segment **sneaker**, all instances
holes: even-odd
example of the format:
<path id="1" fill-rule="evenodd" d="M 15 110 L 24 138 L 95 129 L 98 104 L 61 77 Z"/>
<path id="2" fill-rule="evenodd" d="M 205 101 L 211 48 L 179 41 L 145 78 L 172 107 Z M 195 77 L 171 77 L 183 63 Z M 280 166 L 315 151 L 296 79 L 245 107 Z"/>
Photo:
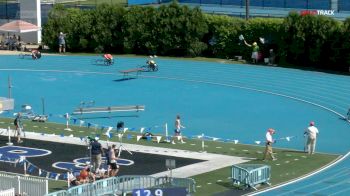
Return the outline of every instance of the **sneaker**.
<path id="1" fill-rule="evenodd" d="M 170 143 L 175 144 L 175 142 L 173 141 Z"/>
<path id="2" fill-rule="evenodd" d="M 18 143 L 23 143 L 23 140 L 19 140 Z"/>
<path id="3" fill-rule="evenodd" d="M 276 161 L 277 159 L 278 158 L 273 158 L 272 161 Z"/>
<path id="4" fill-rule="evenodd" d="M 183 144 L 187 142 L 181 141 L 182 145 Z"/>

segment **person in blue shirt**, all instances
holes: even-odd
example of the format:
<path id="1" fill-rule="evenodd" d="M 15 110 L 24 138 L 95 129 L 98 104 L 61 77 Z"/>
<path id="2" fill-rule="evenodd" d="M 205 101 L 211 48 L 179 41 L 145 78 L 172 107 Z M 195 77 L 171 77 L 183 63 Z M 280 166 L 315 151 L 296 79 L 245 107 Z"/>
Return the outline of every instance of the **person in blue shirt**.
<path id="1" fill-rule="evenodd" d="M 96 138 L 92 140 L 90 144 L 91 149 L 91 157 L 92 171 L 95 172 L 100 168 L 102 161 L 102 154 L 104 154 L 103 149 L 101 143 L 98 142 L 98 138 L 97 140 Z"/>

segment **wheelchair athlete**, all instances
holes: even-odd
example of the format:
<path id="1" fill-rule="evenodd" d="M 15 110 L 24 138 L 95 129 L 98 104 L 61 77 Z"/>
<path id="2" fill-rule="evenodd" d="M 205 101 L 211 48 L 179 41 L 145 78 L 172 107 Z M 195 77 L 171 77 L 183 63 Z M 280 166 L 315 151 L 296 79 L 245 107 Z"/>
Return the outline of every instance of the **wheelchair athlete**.
<path id="1" fill-rule="evenodd" d="M 36 60 L 41 58 L 41 52 L 38 50 L 37 49 L 33 49 L 31 52 L 32 59 L 35 60 Z"/>
<path id="2" fill-rule="evenodd" d="M 112 65 L 113 63 L 113 56 L 110 54 L 104 54 L 103 57 L 104 59 L 107 63 L 107 65 Z"/>
<path id="3" fill-rule="evenodd" d="M 150 70 L 155 71 L 157 70 L 157 65 L 155 61 L 153 60 L 147 60 L 146 63 L 148 66 Z"/>

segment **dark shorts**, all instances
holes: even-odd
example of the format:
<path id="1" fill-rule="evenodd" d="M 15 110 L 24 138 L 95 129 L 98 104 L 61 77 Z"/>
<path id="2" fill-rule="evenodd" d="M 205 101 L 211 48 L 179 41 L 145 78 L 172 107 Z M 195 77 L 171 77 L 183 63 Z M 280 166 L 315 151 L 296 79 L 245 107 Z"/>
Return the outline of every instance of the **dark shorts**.
<path id="1" fill-rule="evenodd" d="M 77 186 L 78 185 L 78 181 L 76 180 L 74 180 L 70 182 L 70 185 L 73 186 Z"/>
<path id="2" fill-rule="evenodd" d="M 175 135 L 180 135 L 181 133 L 181 131 L 177 129 L 174 130 Z"/>
<path id="3" fill-rule="evenodd" d="M 114 170 L 118 169 L 120 167 L 115 163 L 110 163 L 111 169 Z"/>

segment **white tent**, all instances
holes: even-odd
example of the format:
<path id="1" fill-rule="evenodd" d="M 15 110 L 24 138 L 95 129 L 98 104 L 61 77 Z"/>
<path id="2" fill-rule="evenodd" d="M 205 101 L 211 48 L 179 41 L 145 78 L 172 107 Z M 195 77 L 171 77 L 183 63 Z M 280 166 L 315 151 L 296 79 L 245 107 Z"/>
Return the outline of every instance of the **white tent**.
<path id="1" fill-rule="evenodd" d="M 5 24 L 1 26 L 0 27 L 0 31 L 10 32 L 17 33 L 21 33 L 32 32 L 39 31 L 40 29 L 39 27 L 31 23 L 20 20 L 16 20 Z"/>

